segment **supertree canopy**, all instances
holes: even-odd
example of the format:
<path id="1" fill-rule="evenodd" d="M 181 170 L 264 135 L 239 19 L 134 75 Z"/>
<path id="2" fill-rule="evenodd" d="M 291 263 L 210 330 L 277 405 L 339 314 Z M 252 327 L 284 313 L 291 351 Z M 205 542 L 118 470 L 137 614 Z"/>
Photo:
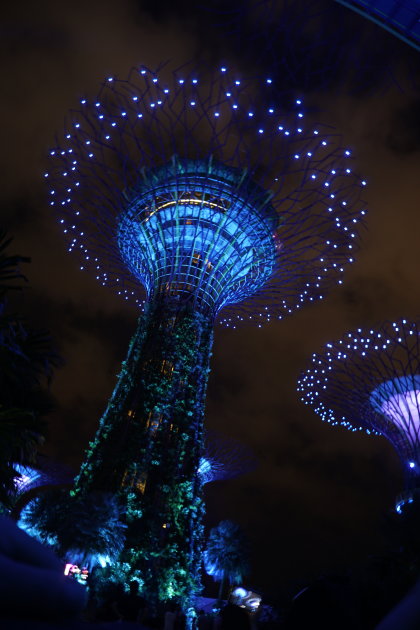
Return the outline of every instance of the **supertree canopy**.
<path id="1" fill-rule="evenodd" d="M 382 435 L 392 443 L 402 462 L 406 480 L 405 492 L 397 501 L 397 511 L 401 511 L 402 505 L 407 501 L 411 502 L 420 489 L 420 359 L 419 328 L 417 323 L 402 320 L 394 323 L 386 323 L 376 330 L 357 330 L 336 343 L 328 343 L 322 353 L 312 355 L 311 366 L 300 378 L 298 388 L 302 395 L 302 402 L 310 405 L 321 418 L 333 424 L 340 424 L 352 430 L 364 430 L 368 433 Z"/>
<path id="2" fill-rule="evenodd" d="M 78 252 L 82 269 L 90 268 L 101 283 L 114 287 L 119 294 L 137 304 L 142 313 L 116 386 L 76 481 L 73 496 L 96 490 L 116 491 L 127 504 L 127 539 L 124 562 L 139 573 L 149 598 L 185 600 L 197 578 L 202 515 L 200 465 L 203 452 L 203 417 L 214 321 L 234 327 L 246 320 L 260 324 L 274 316 L 280 318 L 306 303 L 321 298 L 328 287 L 341 283 L 345 265 L 353 261 L 360 221 L 365 211 L 358 194 L 365 183 L 353 174 L 351 152 L 343 148 L 334 130 L 304 120 L 304 106 L 299 98 L 285 116 L 276 108 L 271 77 L 259 81 L 244 81 L 223 67 L 213 74 L 200 74 L 187 66 L 170 74 L 166 67 L 155 73 L 145 68 L 133 69 L 126 81 L 109 76 L 94 99 L 82 98 L 80 107 L 70 113 L 64 136 L 51 151 L 51 168 L 45 175 L 50 184 L 51 201 L 71 252 Z"/>
<path id="3" fill-rule="evenodd" d="M 292 113 L 283 115 L 274 105 L 277 95 L 269 77 L 259 83 L 242 81 L 224 69 L 202 79 L 188 67 L 174 72 L 166 81 L 147 69 L 133 70 L 126 82 L 109 76 L 95 99 L 81 99 L 81 108 L 71 111 L 63 140 L 51 152 L 51 171 L 44 176 L 51 182 L 50 194 L 70 250 L 82 257 L 81 269 L 90 268 L 101 283 L 112 286 L 127 299 L 153 301 L 157 294 L 181 293 L 192 302 L 202 301 L 207 290 L 213 316 L 233 327 L 244 317 L 256 321 L 289 313 L 304 303 L 321 297 L 328 286 L 341 280 L 345 264 L 353 261 L 359 221 L 365 211 L 359 201 L 359 187 L 366 184 L 353 174 L 351 151 L 340 147 L 340 138 L 333 128 L 305 122 L 302 99 L 295 100 Z"/>
<path id="4" fill-rule="evenodd" d="M 251 450 L 235 439 L 220 435 L 213 431 L 207 431 L 205 433 L 203 454 L 200 460 L 198 472 L 201 477 L 202 483 L 205 484 L 216 481 L 230 479 L 252 471 L 257 467 L 257 460 Z"/>
<path id="5" fill-rule="evenodd" d="M 13 512 L 15 516 L 20 512 L 23 506 L 39 492 L 53 486 L 60 486 L 71 485 L 74 477 L 74 471 L 60 463 L 56 462 L 45 456 L 38 454 L 35 462 L 31 465 L 24 465 L 18 464 L 14 466 L 17 473 L 14 482 L 15 489 L 14 492 L 14 507 Z"/>

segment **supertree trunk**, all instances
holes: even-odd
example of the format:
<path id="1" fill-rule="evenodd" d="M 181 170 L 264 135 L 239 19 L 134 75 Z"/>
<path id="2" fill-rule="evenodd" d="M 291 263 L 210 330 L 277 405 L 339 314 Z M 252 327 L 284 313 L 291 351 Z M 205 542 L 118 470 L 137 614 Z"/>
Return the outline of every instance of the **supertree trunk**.
<path id="1" fill-rule="evenodd" d="M 211 314 L 199 312 L 171 297 L 161 296 L 148 306 L 140 320 L 117 384 L 101 423 L 101 427 L 92 443 L 75 484 L 74 495 L 78 495 L 97 490 L 117 492 L 126 506 L 127 538 L 122 560 L 129 562 L 131 569 L 139 571 L 149 599 L 156 602 L 175 597 L 184 601 L 198 580 L 198 567 L 201 548 L 202 516 L 203 511 L 201 495 L 202 484 L 198 469 L 203 450 L 203 429 L 205 396 L 208 377 L 210 353 L 213 338 Z"/>

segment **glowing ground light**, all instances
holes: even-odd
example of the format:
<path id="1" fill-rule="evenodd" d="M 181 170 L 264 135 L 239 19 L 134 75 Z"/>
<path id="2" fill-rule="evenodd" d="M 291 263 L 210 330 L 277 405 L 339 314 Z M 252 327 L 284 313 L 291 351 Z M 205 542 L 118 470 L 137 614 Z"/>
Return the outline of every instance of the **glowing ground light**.
<path id="1" fill-rule="evenodd" d="M 248 610 L 249 612 L 254 613 L 258 610 L 262 599 L 260 595 L 252 591 L 248 590 L 241 586 L 235 588 L 232 592 L 230 597 L 233 603 L 239 606 Z"/>
<path id="2" fill-rule="evenodd" d="M 333 343 L 328 343 L 322 352 L 313 354 L 310 367 L 300 377 L 298 387 L 303 402 L 311 406 L 320 417 L 334 425 L 340 424 L 353 431 L 360 430 L 384 436 L 392 443 L 401 459 L 405 475 L 405 495 L 397 503 L 397 511 L 417 493 L 420 483 L 420 358 L 419 328 L 417 323 L 403 319 L 396 322 L 386 323 L 376 330 L 358 330 L 347 334 L 343 339 Z"/>

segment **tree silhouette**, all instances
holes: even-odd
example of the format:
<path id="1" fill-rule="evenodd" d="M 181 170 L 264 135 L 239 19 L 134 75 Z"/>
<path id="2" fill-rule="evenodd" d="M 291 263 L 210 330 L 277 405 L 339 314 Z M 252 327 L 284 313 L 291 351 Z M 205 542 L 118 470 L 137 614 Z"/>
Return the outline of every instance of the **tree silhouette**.
<path id="1" fill-rule="evenodd" d="M 54 368 L 60 364 L 60 358 L 53 348 L 51 339 L 47 331 L 32 330 L 19 315 L 7 313 L 7 298 L 10 291 L 22 289 L 22 282 L 27 281 L 20 269 L 21 264 L 30 262 L 30 258 L 17 255 L 9 255 L 8 249 L 12 240 L 4 231 L 0 230 L 0 503 L 6 511 L 13 505 L 14 480 L 17 475 L 15 464 L 33 464 L 39 446 L 43 443 L 46 426 L 43 416 L 52 409 L 52 398 L 45 386 L 50 381 Z"/>
<path id="2" fill-rule="evenodd" d="M 220 605 L 226 581 L 230 584 L 235 584 L 240 583 L 249 571 L 249 550 L 248 543 L 239 525 L 229 520 L 225 520 L 220 522 L 217 526 L 211 529 L 203 556 L 205 570 L 216 582 L 220 582 L 217 605 Z"/>
<path id="3" fill-rule="evenodd" d="M 13 239 L 7 236 L 6 232 L 0 229 L 0 314 L 2 314 L 5 302 L 6 295 L 9 290 L 21 290 L 21 285 L 16 283 L 17 280 L 22 281 L 22 280 L 26 281 L 26 277 L 20 272 L 20 263 L 30 263 L 30 258 L 17 255 L 10 255 L 7 250 Z"/>
<path id="4" fill-rule="evenodd" d="M 25 531 L 39 540 L 52 546 L 59 556 L 73 563 L 91 568 L 101 563 L 102 558 L 106 558 L 110 561 L 116 558 L 124 545 L 126 525 L 122 522 L 123 514 L 121 507 L 116 497 L 107 493 L 96 493 L 86 497 L 70 498 L 68 490 L 55 489 L 44 493 L 30 502 L 23 510 L 19 524 Z"/>

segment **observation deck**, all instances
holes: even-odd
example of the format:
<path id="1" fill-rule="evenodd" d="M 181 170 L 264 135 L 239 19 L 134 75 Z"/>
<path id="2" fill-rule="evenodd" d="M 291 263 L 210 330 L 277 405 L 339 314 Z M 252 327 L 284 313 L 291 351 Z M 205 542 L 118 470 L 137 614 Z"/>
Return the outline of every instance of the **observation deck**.
<path id="1" fill-rule="evenodd" d="M 158 168 L 145 171 L 141 180 L 133 189 L 126 193 L 128 207 L 121 219 L 118 231 L 118 244 L 124 261 L 133 274 L 146 289 L 149 299 L 162 294 L 183 302 L 192 302 L 195 308 L 217 312 L 225 305 L 237 303 L 253 295 L 263 287 L 274 271 L 280 242 L 276 232 L 280 218 L 270 203 L 270 194 L 254 183 L 244 170 L 224 166 L 211 160 L 182 160 L 175 156 L 170 162 Z"/>

